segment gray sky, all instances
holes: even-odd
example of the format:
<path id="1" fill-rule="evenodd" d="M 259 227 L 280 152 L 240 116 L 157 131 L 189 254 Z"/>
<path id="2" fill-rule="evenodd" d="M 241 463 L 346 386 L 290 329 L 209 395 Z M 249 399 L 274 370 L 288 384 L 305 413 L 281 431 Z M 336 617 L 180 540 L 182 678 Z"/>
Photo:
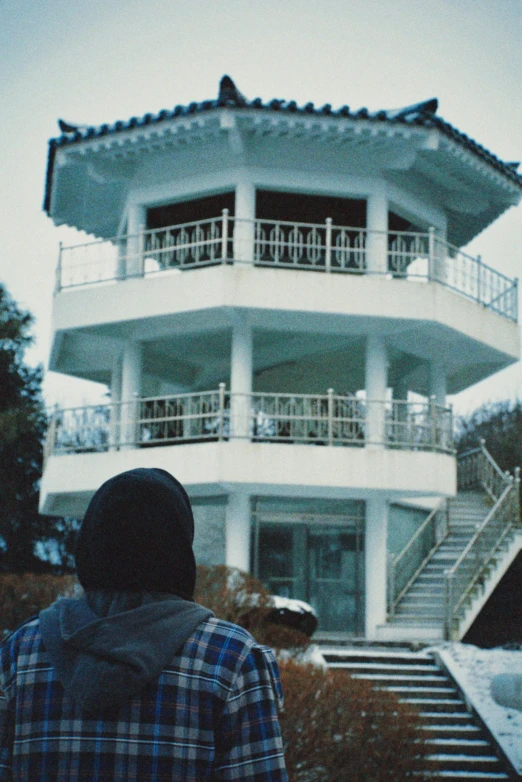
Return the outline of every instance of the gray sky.
<path id="1" fill-rule="evenodd" d="M 47 363 L 53 283 L 58 241 L 76 242 L 75 231 L 55 228 L 41 210 L 48 138 L 57 135 L 57 117 L 80 123 L 99 124 L 217 96 L 218 78 L 228 72 L 248 97 L 283 98 L 374 110 L 402 106 L 435 96 L 439 98 L 439 115 L 508 162 L 522 158 L 522 0 L 257 0 L 0 0 L 0 94 L 2 111 L 0 155 L 0 235 L 2 239 L 0 275 L 17 301 L 36 315 L 36 344 L 27 359 Z M 516 207 L 467 247 L 472 254 L 482 254 L 484 262 L 513 277 L 522 270 L 522 207 Z M 458 411 L 469 410 L 487 400 L 522 396 L 522 369 L 519 364 L 453 398 Z M 94 396 L 88 385 L 49 373 L 45 387 L 48 401 L 77 404 Z"/>

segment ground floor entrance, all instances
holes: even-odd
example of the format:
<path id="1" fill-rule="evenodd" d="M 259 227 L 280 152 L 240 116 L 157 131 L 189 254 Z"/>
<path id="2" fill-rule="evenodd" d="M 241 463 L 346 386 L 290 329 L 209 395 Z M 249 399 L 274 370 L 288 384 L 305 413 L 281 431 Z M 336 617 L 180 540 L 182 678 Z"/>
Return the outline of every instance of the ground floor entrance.
<path id="1" fill-rule="evenodd" d="M 255 504 L 253 531 L 253 571 L 273 594 L 307 601 L 319 615 L 319 631 L 344 632 L 355 635 L 364 633 L 364 503 L 358 502 L 343 503 L 311 501 L 299 503 L 288 501 L 261 501 Z"/>

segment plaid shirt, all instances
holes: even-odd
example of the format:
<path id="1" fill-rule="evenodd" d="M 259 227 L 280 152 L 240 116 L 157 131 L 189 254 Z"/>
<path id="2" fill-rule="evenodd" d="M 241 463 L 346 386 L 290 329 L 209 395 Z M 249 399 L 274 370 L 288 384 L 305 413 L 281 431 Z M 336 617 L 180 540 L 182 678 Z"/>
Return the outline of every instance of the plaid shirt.
<path id="1" fill-rule="evenodd" d="M 221 780 L 259 782 L 287 782 L 276 704 L 282 696 L 277 665 L 270 649 L 257 645 L 245 630 L 213 617 L 198 627 L 156 682 L 148 685 L 136 696 L 96 718 L 91 716 L 66 695 L 50 663 L 41 639 L 38 619 L 31 620 L 9 637 L 0 650 L 0 709 L 1 719 L 0 780 L 52 782 L 108 782 L 137 780 L 141 782 Z"/>

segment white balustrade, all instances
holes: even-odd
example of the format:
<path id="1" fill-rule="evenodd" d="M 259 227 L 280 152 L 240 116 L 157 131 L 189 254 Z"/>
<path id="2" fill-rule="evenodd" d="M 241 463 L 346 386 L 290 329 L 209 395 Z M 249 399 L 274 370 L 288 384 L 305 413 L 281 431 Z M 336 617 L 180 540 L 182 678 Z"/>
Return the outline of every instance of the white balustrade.
<path id="1" fill-rule="evenodd" d="M 518 315 L 518 300 L 517 279 L 511 279 L 437 237 L 433 228 L 426 232 L 372 231 L 359 227 L 334 226 L 329 218 L 322 224 L 267 220 L 251 221 L 232 217 L 225 209 L 221 217 L 144 231 L 137 234 L 61 248 L 57 270 L 57 290 L 90 284 L 105 283 L 132 276 L 145 276 L 172 270 L 180 271 L 221 263 L 240 263 L 332 273 L 379 274 L 404 280 L 428 280 L 442 284 L 516 322 Z M 370 263 L 372 250 L 378 240 L 387 246 L 387 263 L 385 269 Z M 244 250 L 244 241 L 233 243 L 236 230 L 253 243 L 253 249 Z"/>
<path id="2" fill-rule="evenodd" d="M 137 399 L 129 402 L 54 410 L 50 418 L 46 451 L 49 456 L 67 453 L 96 452 L 129 447 L 147 447 L 203 441 L 244 438 L 257 442 L 362 447 L 366 445 L 368 404 L 360 397 L 335 395 L 332 390 L 323 395 L 254 393 L 250 394 L 229 394 L 222 385 L 217 391 Z M 453 453 L 451 409 L 431 404 L 395 402 L 373 403 L 381 405 L 386 422 L 386 430 L 383 446 L 409 450 L 428 450 L 447 453 Z"/>

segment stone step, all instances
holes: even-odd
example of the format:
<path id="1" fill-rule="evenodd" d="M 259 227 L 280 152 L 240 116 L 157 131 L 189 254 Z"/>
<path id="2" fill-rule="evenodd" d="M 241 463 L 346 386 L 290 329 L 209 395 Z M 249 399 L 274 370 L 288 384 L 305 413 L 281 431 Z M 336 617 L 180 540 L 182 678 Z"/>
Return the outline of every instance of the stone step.
<path id="1" fill-rule="evenodd" d="M 437 666 L 426 664 L 405 665 L 382 662 L 347 662 L 331 659 L 331 656 L 323 655 L 329 667 L 346 670 L 351 673 L 354 672 L 362 673 L 366 672 L 371 673 L 383 673 L 381 674 L 394 673 L 400 674 L 405 673 L 409 673 L 416 675 L 423 673 L 430 675 L 439 673 L 442 676 Z"/>
<path id="2" fill-rule="evenodd" d="M 493 755 L 469 755 L 464 753 L 457 754 L 441 752 L 428 755 L 427 760 L 428 764 L 436 766 L 437 770 L 465 771 L 474 772 L 489 772 L 493 771 L 498 773 L 502 772 L 502 768 L 497 757 Z"/>
<path id="3" fill-rule="evenodd" d="M 427 778 L 435 780 L 443 780 L 443 782 L 478 782 L 490 780 L 493 782 L 496 780 L 510 780 L 509 776 L 503 772 L 492 772 L 484 771 L 480 772 L 474 771 L 443 771 L 423 772 L 422 774 L 423 778 Z"/>
<path id="4" fill-rule="evenodd" d="M 432 737 L 441 738 L 448 736 L 452 738 L 478 739 L 482 737 L 483 733 L 480 728 L 470 723 L 464 724 L 459 724 L 458 720 L 454 720 L 443 723 L 434 719 L 432 723 L 422 725 L 421 728 L 425 735 L 427 740 Z M 438 714 L 435 716 L 439 717 L 442 715 Z M 455 715 L 461 717 L 463 715 Z"/>
<path id="5" fill-rule="evenodd" d="M 418 685 L 420 689 L 428 687 L 433 688 L 441 687 L 446 689 L 448 685 L 448 679 L 442 675 L 441 676 L 429 675 L 396 674 L 390 673 L 386 674 L 365 672 L 363 673 L 351 673 L 352 677 L 356 679 L 362 679 L 373 682 L 379 685 L 379 689 L 386 685 L 386 688 L 393 689 L 387 686 L 392 684 L 403 685 L 408 685 L 412 687 Z"/>
<path id="6" fill-rule="evenodd" d="M 431 726 L 433 724 L 461 727 L 473 726 L 473 724 L 470 720 L 470 716 L 466 708 L 464 708 L 459 711 L 454 711 L 450 709 L 446 710 L 424 711 L 420 710 L 419 714 L 423 721 L 427 726 Z"/>
<path id="7" fill-rule="evenodd" d="M 410 704 L 422 709 L 428 710 L 431 712 L 462 712 L 469 720 L 469 716 L 465 704 L 458 698 L 435 698 L 405 697 L 404 695 L 399 698 L 400 702 Z"/>
<path id="8" fill-rule="evenodd" d="M 426 738 L 425 743 L 430 749 L 430 751 L 457 754 L 464 754 L 474 756 L 485 756 L 491 749 L 489 742 L 483 739 L 471 738 L 463 737 L 454 735 L 448 738 L 441 737 L 433 738 Z M 498 761 L 497 757 L 493 756 Z"/>

